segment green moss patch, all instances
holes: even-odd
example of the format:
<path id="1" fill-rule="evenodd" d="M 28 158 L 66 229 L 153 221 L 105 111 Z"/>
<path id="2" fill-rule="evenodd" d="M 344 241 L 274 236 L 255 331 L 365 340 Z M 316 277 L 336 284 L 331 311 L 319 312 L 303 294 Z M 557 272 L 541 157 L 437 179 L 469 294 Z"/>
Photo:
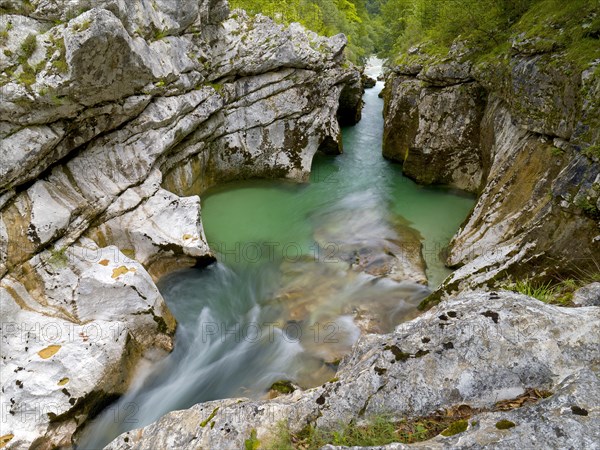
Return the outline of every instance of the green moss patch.
<path id="1" fill-rule="evenodd" d="M 270 389 L 282 394 L 289 394 L 294 393 L 295 389 L 291 382 L 286 380 L 280 380 L 273 383 L 273 384 L 270 388 Z"/>
<path id="2" fill-rule="evenodd" d="M 216 407 L 211 413 L 208 418 L 200 423 L 200 427 L 206 427 L 212 420 L 216 415 L 219 409 L 219 407 Z"/>
<path id="3" fill-rule="evenodd" d="M 516 426 L 514 422 L 505 419 L 498 421 L 495 426 L 497 427 L 496 428 L 500 430 L 504 430 L 512 428 Z"/>
<path id="4" fill-rule="evenodd" d="M 464 432 L 468 427 L 468 421 L 464 419 L 463 419 L 452 423 L 450 426 L 441 432 L 441 435 L 447 437 L 455 435 Z"/>

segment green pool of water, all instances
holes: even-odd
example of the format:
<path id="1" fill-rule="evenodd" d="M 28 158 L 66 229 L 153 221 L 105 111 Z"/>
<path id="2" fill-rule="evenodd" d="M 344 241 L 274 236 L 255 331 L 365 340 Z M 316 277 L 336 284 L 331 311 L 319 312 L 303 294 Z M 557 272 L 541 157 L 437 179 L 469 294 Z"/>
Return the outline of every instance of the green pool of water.
<path id="1" fill-rule="evenodd" d="M 307 255 L 319 255 L 314 236 L 315 215 L 346 206 L 358 215 L 371 215 L 365 221 L 371 220 L 374 225 L 383 220 L 386 213 L 398 214 L 423 236 L 423 250 L 430 287 L 436 287 L 451 272 L 444 265 L 439 253 L 446 247 L 474 204 L 474 197 L 447 189 L 420 186 L 404 176 L 399 165 L 391 163 L 382 157 L 383 120 L 382 116 L 383 100 L 377 97 L 383 84 L 379 83 L 375 88 L 366 91 L 362 121 L 358 125 L 343 129 L 344 154 L 339 156 L 315 155 L 310 183 L 306 185 L 299 185 L 284 181 L 247 181 L 230 183 L 210 190 L 203 195 L 202 216 L 206 234 L 211 247 L 221 254 L 221 261 L 227 264 L 254 263 L 259 260 L 289 259 L 300 253 Z M 333 251 L 336 243 L 334 238 L 328 250 Z"/>

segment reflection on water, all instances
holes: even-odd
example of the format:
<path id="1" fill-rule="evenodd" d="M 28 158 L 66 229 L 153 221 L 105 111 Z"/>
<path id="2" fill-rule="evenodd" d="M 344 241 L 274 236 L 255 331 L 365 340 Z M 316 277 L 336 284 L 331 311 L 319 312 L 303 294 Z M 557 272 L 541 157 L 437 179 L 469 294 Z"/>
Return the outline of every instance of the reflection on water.
<path id="1" fill-rule="evenodd" d="M 262 397 L 276 380 L 290 380 L 304 387 L 316 386 L 334 377 L 336 366 L 362 332 L 390 332 L 397 324 L 416 317 L 416 306 L 429 292 L 425 272 L 430 287 L 438 284 L 449 273 L 439 255 L 472 206 L 474 199 L 443 189 L 424 188 L 403 177 L 398 167 L 381 158 L 382 121 L 381 83 L 366 92 L 363 119 L 357 126 L 343 130 L 345 155 L 338 157 L 316 155 L 310 184 L 301 185 L 280 181 L 242 181 L 218 187 L 203 196 L 203 222 L 210 245 L 219 255 L 219 263 L 202 270 L 188 269 L 162 278 L 159 287 L 179 323 L 174 353 L 141 371 L 129 393 L 95 420 L 81 441 L 81 448 L 100 448 L 122 432 L 149 424 L 171 410 L 187 408 L 198 402 L 235 396 Z M 420 259 L 421 244 L 426 266 Z M 371 69 L 370 76 L 377 76 L 377 69 Z"/>

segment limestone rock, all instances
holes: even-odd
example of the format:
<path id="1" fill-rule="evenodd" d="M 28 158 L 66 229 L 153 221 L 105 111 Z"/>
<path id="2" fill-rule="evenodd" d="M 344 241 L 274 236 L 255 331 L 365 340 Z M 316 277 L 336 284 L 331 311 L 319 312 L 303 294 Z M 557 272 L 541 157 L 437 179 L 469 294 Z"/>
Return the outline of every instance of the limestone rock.
<path id="1" fill-rule="evenodd" d="M 508 104 L 515 118 L 524 127 L 533 132 L 570 139 L 580 112 L 579 93 L 581 86 L 581 72 L 575 69 L 558 54 L 549 53 L 530 56 L 515 54 L 506 62 L 498 62 L 479 66 L 474 69 L 474 77 L 478 80 L 489 90 L 498 93 Z"/>
<path id="2" fill-rule="evenodd" d="M 337 112 L 338 120 L 341 126 L 350 126 L 354 125 L 360 121 L 362 113 L 364 88 L 364 84 L 359 73 L 357 71 L 354 78 L 345 85 L 340 95 L 340 101 L 339 108 Z"/>
<path id="3" fill-rule="evenodd" d="M 205 264 L 214 260 L 201 227 L 199 193 L 218 182 L 251 177 L 281 177 L 301 181 L 307 178 L 316 151 L 341 152 L 341 134 L 336 115 L 341 91 L 361 74 L 344 63 L 343 50 L 347 42 L 344 36 L 320 37 L 296 24 L 286 27 L 260 15 L 252 18 L 242 12 L 230 15 L 226 0 L 143 0 L 138 2 L 74 0 L 19 2 L 9 0 L 1 3 L 8 12 L 0 20 L 7 32 L 6 51 L 0 54 L 0 135 L 3 157 L 0 163 L 0 283 L 11 320 L 47 324 L 65 321 L 76 330 L 48 350 L 51 373 L 43 380 L 33 345 L 24 352 L 22 343 L 12 339 L 3 349 L 2 379 L 13 385 L 5 387 L 7 410 L 15 407 L 15 415 L 1 427 L 14 435 L 7 449 L 36 445 L 40 448 L 67 445 L 91 413 L 124 392 L 142 353 L 154 347 L 169 351 L 174 323 L 147 271 L 155 278 L 182 265 Z M 82 342 L 86 324 L 108 334 L 112 325 L 120 330 L 113 340 Z M 40 398 L 42 408 L 55 401 L 56 413 L 28 418 L 24 404 L 33 405 Z M 99 260 L 65 256 L 81 249 L 102 255 Z M 28 377 L 19 388 L 14 379 L 25 371 Z"/>
<path id="4" fill-rule="evenodd" d="M 175 322 L 151 278 L 140 264 L 128 258 L 115 247 L 99 248 L 87 239 L 62 251 L 48 252 L 0 281 L 0 298 L 3 315 L 1 358 L 3 432 L 15 435 L 6 448 L 25 448 L 35 444 L 39 449 L 71 444 L 70 437 L 93 410 L 121 394 L 127 389 L 137 363 L 144 356 L 153 357 L 152 351 L 171 351 Z"/>
<path id="5" fill-rule="evenodd" d="M 480 125 L 485 104 L 485 96 L 481 87 L 475 83 L 459 84 L 446 87 L 423 87 L 419 81 L 412 78 L 391 76 L 388 80 L 389 86 L 384 94 L 385 108 L 385 116 L 383 153 L 386 158 L 402 163 L 404 174 L 423 184 L 444 184 L 477 193 L 483 177 L 479 133 Z"/>
<path id="6" fill-rule="evenodd" d="M 513 41 L 513 51 L 499 58 L 470 67 L 469 52 L 456 43 L 443 61 L 437 61 L 419 48 L 409 51 L 387 79 L 384 98 L 385 102 L 384 156 L 403 164 L 403 172 L 420 183 L 447 184 L 479 194 L 478 203 L 451 242 L 448 251 L 447 265 L 458 269 L 422 307 L 429 306 L 445 296 L 466 289 L 501 286 L 509 281 L 529 279 L 533 282 L 546 283 L 554 276 L 575 277 L 588 271 L 597 271 L 600 240 L 598 236 L 598 201 L 600 194 L 596 179 L 600 169 L 596 153 L 598 122 L 598 88 L 597 62 L 592 62 L 586 70 L 556 64 L 566 56 L 551 45 L 539 52 L 532 48 L 545 43 L 524 42 L 518 35 Z M 408 65 L 417 63 L 424 68 L 405 69 Z"/>
<path id="7" fill-rule="evenodd" d="M 581 288 L 577 290 L 574 294 L 573 299 L 573 303 L 579 306 L 600 306 L 600 282 L 595 282 Z"/>
<path id="8" fill-rule="evenodd" d="M 267 443 L 278 422 L 287 421 L 289 427 L 297 433 L 309 423 L 321 428 L 335 429 L 342 423 L 366 420 L 379 414 L 393 412 L 393 418 L 428 416 L 440 408 L 463 404 L 476 408 L 492 408 L 497 401 L 514 398 L 531 387 L 553 391 L 554 395 L 532 406 L 507 413 L 482 414 L 480 425 L 465 433 L 473 439 L 486 435 L 500 447 L 511 441 L 518 445 L 548 438 L 548 429 L 560 418 L 548 418 L 548 411 L 560 411 L 565 417 L 561 430 L 578 430 L 580 442 L 595 442 L 597 435 L 598 400 L 594 396 L 585 398 L 586 387 L 598 384 L 597 375 L 590 372 L 589 367 L 600 358 L 598 346 L 600 310 L 595 307 L 568 309 L 550 306 L 522 295 L 505 292 L 494 294 L 479 292 L 461 295 L 440 305 L 414 320 L 400 325 L 391 335 L 365 335 L 355 346 L 352 354 L 342 361 L 335 380 L 320 387 L 264 401 L 233 399 L 198 404 L 188 410 L 172 412 L 148 427 L 123 434 L 109 445 L 108 449 L 145 449 L 186 445 L 190 448 L 213 446 L 226 449 L 241 448 L 254 430 L 259 441 Z M 510 431 L 489 433 L 490 425 L 506 416 L 520 425 Z M 572 405 L 590 411 L 591 417 L 575 417 L 571 411 Z M 451 438 L 435 438 L 432 445 L 456 443 L 461 435 Z M 542 414 L 547 418 L 537 423 Z M 197 426 L 203 422 L 210 426 Z"/>
<path id="9" fill-rule="evenodd" d="M 428 441 L 407 445 L 397 443 L 376 447 L 350 447 L 355 450 L 368 448 L 372 450 L 436 449 L 498 449 L 519 450 L 525 448 L 566 448 L 574 446 L 580 448 L 597 448 L 600 437 L 600 417 L 597 406 L 600 402 L 597 392 L 600 388 L 600 381 L 597 373 L 587 369 L 582 369 L 564 380 L 556 389 L 554 395 L 533 405 L 506 412 L 484 413 L 475 415 L 471 420 L 467 430 L 452 437 L 444 437 L 440 435 Z M 327 445 L 322 450 L 347 449 L 347 447 Z M 506 421 L 510 428 L 502 429 L 501 421 Z"/>
<path id="10" fill-rule="evenodd" d="M 594 240 L 597 233 L 597 226 L 593 219 L 584 214 L 577 199 L 591 188 L 600 169 L 597 165 L 570 148 L 561 155 L 555 150 L 552 142 L 515 125 L 513 117 L 501 101 L 496 99 L 490 104 L 483 122 L 482 135 L 488 139 L 492 158 L 486 186 L 469 218 L 454 237 L 450 245 L 448 265 L 461 267 L 446 280 L 441 290 L 451 292 L 478 286 L 493 286 L 499 276 L 509 273 L 516 278 L 534 278 L 541 272 L 540 267 L 560 267 L 564 270 L 593 270 L 594 256 L 600 254 L 600 243 Z M 572 245 L 575 238 L 580 245 Z"/>
<path id="11" fill-rule="evenodd" d="M 364 74 L 363 73 L 362 79 L 362 83 L 365 89 L 369 89 L 375 87 L 377 80 L 368 76 Z"/>
<path id="12" fill-rule="evenodd" d="M 163 189 L 159 189 L 156 193 L 132 211 L 106 221 L 88 234 L 98 242 L 110 242 L 129 254 L 131 258 L 143 264 L 156 280 L 166 271 L 164 267 L 181 267 L 187 265 L 193 266 L 199 260 L 206 262 L 214 261 L 214 257 L 207 245 L 200 218 L 200 198 L 196 197 L 181 198 Z"/>
<path id="13" fill-rule="evenodd" d="M 422 71 L 417 76 L 417 78 L 433 85 L 440 86 L 450 86 L 456 84 L 461 84 L 472 80 L 471 69 L 471 63 L 467 61 L 460 62 L 455 59 L 451 59 L 444 61 L 430 64 Z"/>

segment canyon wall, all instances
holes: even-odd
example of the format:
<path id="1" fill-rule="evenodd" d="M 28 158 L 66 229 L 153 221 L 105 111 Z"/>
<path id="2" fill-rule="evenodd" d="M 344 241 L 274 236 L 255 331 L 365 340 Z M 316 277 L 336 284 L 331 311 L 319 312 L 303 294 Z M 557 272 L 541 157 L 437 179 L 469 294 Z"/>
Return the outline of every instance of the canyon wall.
<path id="1" fill-rule="evenodd" d="M 596 60 L 583 68 L 572 63 L 559 51 L 530 49 L 526 44 L 515 39 L 507 56 L 477 61 L 457 42 L 445 57 L 433 57 L 417 48 L 412 49 L 404 62 L 392 68 L 386 83 L 384 156 L 402 164 L 406 175 L 423 184 L 443 184 L 478 194 L 477 204 L 450 244 L 447 254 L 447 265 L 458 269 L 429 300 L 430 304 L 449 294 L 472 288 L 503 286 L 507 283 L 525 279 L 545 282 L 553 277 L 580 278 L 586 273 L 597 272 L 600 261 L 600 156 L 598 148 L 600 121 L 597 96 L 600 88 L 600 69 Z"/>
<path id="2" fill-rule="evenodd" d="M 355 86 L 361 75 L 344 61 L 345 36 L 322 38 L 294 23 L 287 28 L 259 15 L 251 17 L 238 10 L 231 15 L 225 0 L 140 1 L 35 1 L 30 2 L 0 1 L 3 49 L 0 59 L 0 134 L 3 155 L 0 161 L 0 298 L 2 313 L 1 377 L 2 381 L 2 446 L 9 448 L 52 448 L 71 445 L 72 436 L 105 405 L 127 390 L 136 368 L 143 359 L 155 359 L 171 349 L 176 324 L 153 281 L 176 267 L 206 264 L 214 259 L 202 230 L 199 193 L 212 185 L 237 178 L 278 177 L 306 181 L 315 151 L 342 152 L 338 113 L 341 92 L 346 90 L 340 115 L 359 116 L 361 90 Z"/>

